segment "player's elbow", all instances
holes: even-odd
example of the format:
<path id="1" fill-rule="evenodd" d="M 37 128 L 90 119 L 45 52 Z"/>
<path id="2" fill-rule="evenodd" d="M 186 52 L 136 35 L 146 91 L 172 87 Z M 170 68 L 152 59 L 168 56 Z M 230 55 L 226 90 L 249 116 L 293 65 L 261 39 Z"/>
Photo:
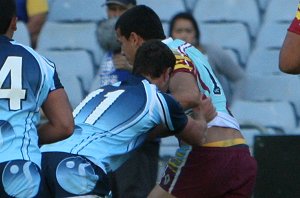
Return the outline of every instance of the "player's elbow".
<path id="1" fill-rule="evenodd" d="M 300 63 L 298 64 L 292 64 L 284 62 L 280 62 L 279 67 L 280 71 L 281 71 L 288 74 L 299 74 L 300 72 Z"/>
<path id="2" fill-rule="evenodd" d="M 71 136 L 73 133 L 75 127 L 74 126 L 74 121 L 72 120 L 68 120 L 70 121 L 66 121 L 60 124 L 58 127 L 59 128 L 58 131 L 60 131 L 60 139 L 62 140 L 67 138 Z"/>

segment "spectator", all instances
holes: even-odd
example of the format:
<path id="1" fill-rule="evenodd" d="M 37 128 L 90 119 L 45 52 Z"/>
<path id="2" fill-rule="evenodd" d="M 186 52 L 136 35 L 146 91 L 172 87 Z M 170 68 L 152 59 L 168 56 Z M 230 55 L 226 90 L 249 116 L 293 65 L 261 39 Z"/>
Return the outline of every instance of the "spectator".
<path id="1" fill-rule="evenodd" d="M 126 80 L 130 76 L 132 67 L 121 53 L 121 47 L 116 37 L 114 29 L 116 18 L 113 18 L 102 21 L 99 25 L 97 31 L 97 35 L 100 46 L 104 49 L 105 53 L 102 59 L 101 64 L 96 75 L 93 80 L 90 90 L 94 90 L 102 86 L 112 84 L 119 81 Z"/>
<path id="2" fill-rule="evenodd" d="M 156 40 L 147 42 L 138 50 L 133 71 L 134 74 L 129 80 L 120 82 L 117 86 L 108 85 L 91 93 L 73 112 L 75 119 L 76 129 L 73 135 L 69 138 L 60 142 L 43 146 L 43 171 L 46 175 L 46 180 L 49 185 L 50 193 L 51 197 L 72 197 L 80 195 L 91 195 L 103 197 L 109 195 L 109 184 L 107 175 L 112 170 L 114 170 L 130 157 L 130 152 L 140 146 L 150 134 L 156 133 L 152 129 L 160 124 L 165 127 L 165 135 L 176 135 L 180 136 L 190 143 L 197 145 L 202 143 L 206 127 L 206 123 L 202 114 L 199 112 L 195 114 L 196 120 L 187 117 L 178 103 L 170 96 L 164 93 L 168 88 L 169 76 L 175 64 L 175 59 L 172 52 L 166 45 L 159 41 Z M 127 195 L 121 195 L 128 197 L 132 197 Z"/>
<path id="3" fill-rule="evenodd" d="M 100 22 L 98 27 L 97 34 L 98 40 L 100 45 L 105 52 L 98 70 L 91 86 L 90 90 L 94 90 L 102 86 L 114 83 L 121 80 L 125 80 L 130 74 L 132 67 L 121 53 L 120 45 L 117 40 L 115 35 L 114 28 L 115 23 L 116 19 L 124 12 L 128 9 L 136 5 L 136 0 L 106 0 L 104 5 L 107 6 L 107 13 L 108 19 Z"/>
<path id="4" fill-rule="evenodd" d="M 41 165 L 41 156 L 39 144 L 51 143 L 65 138 L 72 134 L 73 130 L 73 119 L 70 105 L 66 94 L 58 78 L 54 64 L 38 54 L 31 48 L 18 43 L 12 40 L 14 33 L 17 28 L 16 3 L 15 0 L 0 0 L 0 94 L 0 172 L 1 176 L 0 185 L 0 197 L 45 197 L 42 195 L 43 181 L 40 171 Z M 42 108 L 49 121 L 42 124 L 39 123 L 40 114 L 39 113 L 40 108 Z"/>
<path id="5" fill-rule="evenodd" d="M 108 18 L 113 18 L 118 17 L 127 10 L 132 7 L 136 5 L 136 0 L 106 0 L 105 6 L 106 4 L 107 8 L 107 12 Z"/>
<path id="6" fill-rule="evenodd" d="M 175 15 L 170 21 L 170 26 L 169 32 L 171 37 L 175 39 L 177 38 L 185 41 L 190 43 L 198 49 L 205 55 L 207 56 L 209 64 L 210 64 L 217 78 L 220 82 L 222 86 L 226 96 L 228 104 L 232 104 L 231 103 L 237 83 L 245 77 L 245 73 L 241 66 L 236 63 L 221 47 L 214 45 L 201 43 L 201 34 L 197 22 L 194 18 L 190 13 L 183 12 Z"/>
<path id="7" fill-rule="evenodd" d="M 280 70 L 283 72 L 290 74 L 300 74 L 300 25 L 299 27 L 300 19 L 300 2 L 298 5 L 298 9 L 296 15 L 289 28 L 287 33 L 282 47 L 280 51 L 279 64 Z"/>
<path id="8" fill-rule="evenodd" d="M 29 31 L 31 42 L 31 47 L 35 49 L 37 45 L 38 39 L 39 34 L 47 18 L 48 10 L 48 1 L 46 0 L 37 0 L 39 1 L 33 0 L 16 0 L 17 4 L 17 12 L 18 20 L 25 22 Z"/>

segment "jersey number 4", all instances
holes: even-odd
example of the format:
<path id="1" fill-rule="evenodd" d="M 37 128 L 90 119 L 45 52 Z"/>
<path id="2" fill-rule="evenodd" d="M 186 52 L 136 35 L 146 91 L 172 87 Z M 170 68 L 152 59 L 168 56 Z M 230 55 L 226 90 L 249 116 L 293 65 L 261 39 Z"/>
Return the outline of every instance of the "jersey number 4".
<path id="1" fill-rule="evenodd" d="M 26 94 L 26 90 L 22 88 L 22 58 L 20 57 L 11 56 L 6 59 L 6 60 L 3 66 L 1 67 L 0 72 L 0 99 L 8 99 L 9 101 L 10 110 L 17 110 L 21 109 L 21 100 L 25 98 Z M 9 77 L 10 75 L 11 83 L 10 88 L 3 88 L 4 81 Z"/>

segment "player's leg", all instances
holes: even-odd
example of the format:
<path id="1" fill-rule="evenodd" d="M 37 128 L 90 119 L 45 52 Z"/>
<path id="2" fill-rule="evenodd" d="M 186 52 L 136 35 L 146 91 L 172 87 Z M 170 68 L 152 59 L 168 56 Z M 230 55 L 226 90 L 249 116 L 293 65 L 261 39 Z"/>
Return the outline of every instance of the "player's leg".
<path id="1" fill-rule="evenodd" d="M 12 161 L 5 162 L 0 164 L 0 172 L 1 176 L 0 185 L 0 197 L 38 197 L 41 190 L 41 182 L 42 180 L 39 167 L 34 163 L 30 161 L 22 160 L 10 160 Z"/>
<path id="2" fill-rule="evenodd" d="M 109 194 L 109 182 L 107 176 L 102 169 L 84 157 L 67 153 L 55 152 L 43 152 L 42 168 L 46 178 L 47 185 L 52 197 L 64 197 L 101 196 L 105 196 Z"/>
<path id="3" fill-rule="evenodd" d="M 155 186 L 155 187 L 150 193 L 147 198 L 174 198 L 176 197 L 172 195 L 167 192 L 162 188 L 158 185 Z"/>
<path id="4" fill-rule="evenodd" d="M 146 141 L 141 147 L 137 149 L 127 161 L 118 169 L 112 174 L 112 198 L 135 198 L 146 197 L 154 187 L 156 183 L 157 178 L 158 166 L 159 142 Z"/>

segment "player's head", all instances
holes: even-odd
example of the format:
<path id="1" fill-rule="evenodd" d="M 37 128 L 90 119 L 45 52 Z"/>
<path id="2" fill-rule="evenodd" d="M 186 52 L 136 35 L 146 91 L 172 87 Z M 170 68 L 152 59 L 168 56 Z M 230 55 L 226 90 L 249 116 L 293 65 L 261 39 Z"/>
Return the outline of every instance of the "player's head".
<path id="1" fill-rule="evenodd" d="M 16 26 L 12 27 L 12 20 L 15 24 L 16 22 L 16 4 L 15 0 L 0 0 L 0 34 L 2 35 L 7 34 L 7 33 L 11 27 L 13 31 L 16 30 Z"/>
<path id="2" fill-rule="evenodd" d="M 140 47 L 143 42 L 152 39 L 164 39 L 165 37 L 162 25 L 158 16 L 152 9 L 144 5 L 138 5 L 128 10 L 122 14 L 119 18 L 116 23 L 115 29 L 117 33 L 117 37 L 121 44 L 122 52 L 126 57 L 129 63 L 133 64 L 135 57 L 136 50 Z"/>
<path id="3" fill-rule="evenodd" d="M 119 31 L 121 35 L 125 36 L 127 39 L 129 38 L 131 33 L 134 32 L 138 35 L 145 40 L 154 39 L 164 39 L 165 37 L 163 29 L 162 24 L 158 15 L 150 8 L 144 5 L 138 5 L 123 13 L 119 18 L 116 23 L 115 29 Z"/>
<path id="4" fill-rule="evenodd" d="M 123 13 L 128 9 L 136 5 L 136 0 L 106 0 L 105 4 L 103 4 L 107 6 L 107 12 L 108 18 L 112 18 L 120 16 Z"/>
<path id="5" fill-rule="evenodd" d="M 170 76 L 170 74 L 173 70 L 176 60 L 174 55 L 170 48 L 165 44 L 159 40 L 153 40 L 155 39 L 144 42 L 137 51 L 135 61 L 133 67 L 133 73 L 142 75 L 148 78 L 151 82 L 156 84 L 162 91 L 166 91 L 168 89 L 168 85 Z"/>

